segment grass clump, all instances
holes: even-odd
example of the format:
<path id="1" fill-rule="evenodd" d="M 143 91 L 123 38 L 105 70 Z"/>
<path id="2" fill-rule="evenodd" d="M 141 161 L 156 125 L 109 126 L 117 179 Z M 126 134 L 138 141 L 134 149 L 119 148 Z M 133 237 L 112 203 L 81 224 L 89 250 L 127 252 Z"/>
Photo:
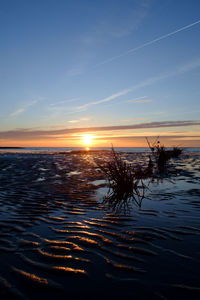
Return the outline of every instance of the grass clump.
<path id="1" fill-rule="evenodd" d="M 137 206 L 141 207 L 143 198 L 146 198 L 146 191 L 148 190 L 149 183 L 151 182 L 162 180 L 164 178 L 160 175 L 166 174 L 166 166 L 169 159 L 178 157 L 182 153 L 182 149 L 175 147 L 171 150 L 167 150 L 163 145 L 161 145 L 158 139 L 153 143 L 151 145 L 147 138 L 146 138 L 150 149 L 152 154 L 149 158 L 148 166 L 146 167 L 139 165 L 135 166 L 124 161 L 123 160 L 118 153 L 117 154 L 112 146 L 111 151 L 111 156 L 110 160 L 102 165 L 97 163 L 98 167 L 105 176 L 107 180 L 109 189 L 107 194 L 104 198 L 103 203 L 108 205 L 108 207 L 114 210 L 128 210 L 130 202 L 134 202 Z M 150 182 L 147 184 L 146 183 L 146 179 Z"/>
<path id="2" fill-rule="evenodd" d="M 131 200 L 141 208 L 142 201 L 145 196 L 145 192 L 148 187 L 145 184 L 143 180 L 145 177 L 145 173 L 141 167 L 133 167 L 133 165 L 127 163 L 122 160 L 119 155 L 115 151 L 113 147 L 111 150 L 111 157 L 110 161 L 103 165 L 99 166 L 100 170 L 104 173 L 108 182 L 109 189 L 108 193 L 104 198 L 104 203 L 108 204 L 109 208 L 117 210 L 127 209 Z"/>
<path id="3" fill-rule="evenodd" d="M 156 163 L 157 168 L 159 172 L 163 172 L 165 170 L 167 162 L 172 158 L 176 158 L 179 157 L 182 152 L 182 149 L 178 147 L 173 147 L 172 150 L 167 150 L 163 144 L 162 146 L 158 138 L 151 144 L 147 138 L 146 138 L 148 145 L 152 153 Z"/>

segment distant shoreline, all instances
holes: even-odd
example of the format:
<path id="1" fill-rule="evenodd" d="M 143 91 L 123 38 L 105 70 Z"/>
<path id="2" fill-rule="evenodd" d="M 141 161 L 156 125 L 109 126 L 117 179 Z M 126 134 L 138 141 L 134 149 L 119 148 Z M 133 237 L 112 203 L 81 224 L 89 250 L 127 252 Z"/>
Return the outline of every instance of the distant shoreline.
<path id="1" fill-rule="evenodd" d="M 0 149 L 26 149 L 23 147 L 1 147 L 0 145 Z"/>

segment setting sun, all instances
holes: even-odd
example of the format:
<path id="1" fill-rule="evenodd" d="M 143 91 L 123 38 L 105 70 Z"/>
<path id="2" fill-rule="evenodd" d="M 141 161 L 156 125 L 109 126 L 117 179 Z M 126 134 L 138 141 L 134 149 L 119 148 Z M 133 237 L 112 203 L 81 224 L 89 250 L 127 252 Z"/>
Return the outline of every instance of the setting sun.
<path id="1" fill-rule="evenodd" d="M 83 139 L 83 143 L 86 145 L 91 145 L 92 143 L 92 141 L 94 137 L 91 135 L 85 135 L 81 138 Z"/>

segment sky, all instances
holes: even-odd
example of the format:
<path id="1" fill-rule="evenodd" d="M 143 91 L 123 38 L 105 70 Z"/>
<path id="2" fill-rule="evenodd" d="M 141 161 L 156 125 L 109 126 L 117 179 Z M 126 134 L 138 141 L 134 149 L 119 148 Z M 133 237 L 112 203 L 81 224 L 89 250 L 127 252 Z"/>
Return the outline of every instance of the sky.
<path id="1" fill-rule="evenodd" d="M 82 146 L 87 143 L 99 147 L 108 147 L 112 144 L 116 147 L 139 147 L 146 146 L 145 136 L 153 141 L 157 135 L 166 146 L 193 146 L 200 147 L 200 6 L 200 0 L 66 0 L 0 0 L 0 146 L 61 147 Z"/>

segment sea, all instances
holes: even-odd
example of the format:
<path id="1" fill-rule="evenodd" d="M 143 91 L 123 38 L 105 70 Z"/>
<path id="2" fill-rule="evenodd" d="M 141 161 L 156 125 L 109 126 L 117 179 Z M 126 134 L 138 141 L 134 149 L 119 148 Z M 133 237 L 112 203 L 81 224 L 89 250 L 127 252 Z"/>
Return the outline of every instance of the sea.
<path id="1" fill-rule="evenodd" d="M 4 148 L 0 148 L 0 152 L 4 152 L 23 153 L 51 153 L 68 152 L 86 150 L 100 150 L 98 151 L 105 150 L 109 150 L 112 148 L 110 147 L 23 147 L 18 148 L 20 147 L 13 148 L 15 147 L 8 148 L 10 147 L 6 147 Z M 150 152 L 150 151 L 149 147 L 114 147 L 115 150 L 119 152 L 133 153 L 140 152 Z M 185 151 L 200 152 L 200 147 L 180 147 Z M 172 149 L 170 147 L 166 149 Z"/>

